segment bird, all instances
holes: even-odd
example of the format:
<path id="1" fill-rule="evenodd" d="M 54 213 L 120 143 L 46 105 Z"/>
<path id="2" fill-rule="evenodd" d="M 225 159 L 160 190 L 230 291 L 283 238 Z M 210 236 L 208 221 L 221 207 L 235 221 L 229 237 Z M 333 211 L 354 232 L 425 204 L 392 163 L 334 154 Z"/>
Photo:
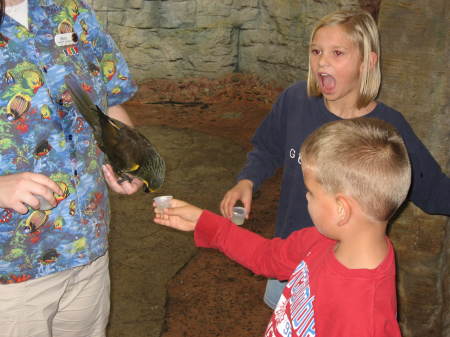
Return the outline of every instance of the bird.
<path id="1" fill-rule="evenodd" d="M 118 120 L 108 116 L 94 103 L 89 96 L 82 88 L 77 79 L 72 73 L 65 77 L 65 83 L 68 90 L 77 109 L 88 123 L 93 131 L 94 137 L 98 146 L 106 155 L 108 161 L 119 178 L 118 182 L 121 183 L 126 180 L 130 181 L 135 177 L 143 181 L 145 192 L 154 192 L 160 188 L 164 182 L 166 166 L 164 160 L 159 153 L 154 145 L 143 135 L 138 130 L 127 125 Z"/>

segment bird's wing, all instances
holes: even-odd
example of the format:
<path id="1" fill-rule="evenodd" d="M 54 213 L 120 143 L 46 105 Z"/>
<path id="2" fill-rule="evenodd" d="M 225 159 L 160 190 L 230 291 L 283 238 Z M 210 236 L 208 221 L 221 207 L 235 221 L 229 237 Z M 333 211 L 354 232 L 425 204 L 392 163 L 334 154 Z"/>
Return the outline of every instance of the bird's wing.
<path id="1" fill-rule="evenodd" d="M 104 128 L 104 142 L 108 142 L 110 148 L 114 148 L 114 152 L 113 156 L 120 153 L 120 158 L 123 163 L 122 170 L 131 173 L 141 167 L 146 159 L 146 154 L 149 148 L 153 148 L 153 145 L 135 129 L 128 126 L 114 119 L 109 118 L 109 126 Z M 114 137 L 110 136 L 114 133 Z"/>

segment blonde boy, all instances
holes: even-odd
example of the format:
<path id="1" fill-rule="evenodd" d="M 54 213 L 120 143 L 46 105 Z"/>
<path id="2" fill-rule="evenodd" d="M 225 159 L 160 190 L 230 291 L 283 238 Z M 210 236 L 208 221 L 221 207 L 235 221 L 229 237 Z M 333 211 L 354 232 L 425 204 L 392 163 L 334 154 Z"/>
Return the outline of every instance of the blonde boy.
<path id="1" fill-rule="evenodd" d="M 286 239 L 277 238 L 269 240 L 232 224 L 229 220 L 176 199 L 172 208 L 161 214 L 157 213 L 155 222 L 181 230 L 195 230 L 194 237 L 197 246 L 219 249 L 229 257 L 255 272 L 266 276 L 288 281 L 267 328 L 265 336 L 382 337 L 401 336 L 396 317 L 395 263 L 393 248 L 385 234 L 387 223 L 406 197 L 410 185 L 411 171 L 407 152 L 402 139 L 394 128 L 384 121 L 367 118 L 349 119 L 323 125 L 307 138 L 301 148 L 302 169 L 307 189 L 308 209 L 315 226 L 294 232 Z"/>

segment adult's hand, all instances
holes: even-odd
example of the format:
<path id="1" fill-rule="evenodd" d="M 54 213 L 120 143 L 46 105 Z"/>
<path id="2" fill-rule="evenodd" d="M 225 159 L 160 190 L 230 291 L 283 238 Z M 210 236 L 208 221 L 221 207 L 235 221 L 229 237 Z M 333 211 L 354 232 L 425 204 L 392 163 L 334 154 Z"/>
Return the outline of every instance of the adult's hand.
<path id="1" fill-rule="evenodd" d="M 46 199 L 53 207 L 57 204 L 53 193 L 60 194 L 64 193 L 62 192 L 57 183 L 45 175 L 31 172 L 24 172 L 15 174 L 0 176 L 0 208 L 10 208 L 19 213 L 24 214 L 28 212 L 27 205 L 32 207 L 38 209 L 40 204 L 39 199 L 35 196 L 39 195 Z"/>
<path id="2" fill-rule="evenodd" d="M 107 164 L 102 166 L 105 179 L 110 189 L 117 193 L 129 195 L 133 194 L 143 187 L 143 181 L 137 178 L 134 178 L 130 181 L 126 180 L 119 182 L 119 179 L 109 164 Z"/>

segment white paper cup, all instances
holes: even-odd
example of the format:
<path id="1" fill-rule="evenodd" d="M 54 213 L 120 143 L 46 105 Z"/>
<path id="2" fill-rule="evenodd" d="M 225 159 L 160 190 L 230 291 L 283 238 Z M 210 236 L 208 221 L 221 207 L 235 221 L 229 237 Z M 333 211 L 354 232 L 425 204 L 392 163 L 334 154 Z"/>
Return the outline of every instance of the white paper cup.
<path id="1" fill-rule="evenodd" d="M 171 201 L 173 198 L 173 196 L 169 195 L 165 195 L 167 196 L 162 196 L 156 197 L 153 199 L 156 205 L 157 209 L 162 210 L 166 208 L 170 208 L 171 206 Z"/>
<path id="2" fill-rule="evenodd" d="M 54 208 L 47 200 L 47 199 L 40 195 L 34 195 L 39 201 L 39 208 L 37 209 L 45 211 Z"/>
<path id="3" fill-rule="evenodd" d="M 245 220 L 246 212 L 244 208 L 242 207 L 233 207 L 232 217 L 231 221 L 237 225 L 241 225 L 243 224 Z"/>

